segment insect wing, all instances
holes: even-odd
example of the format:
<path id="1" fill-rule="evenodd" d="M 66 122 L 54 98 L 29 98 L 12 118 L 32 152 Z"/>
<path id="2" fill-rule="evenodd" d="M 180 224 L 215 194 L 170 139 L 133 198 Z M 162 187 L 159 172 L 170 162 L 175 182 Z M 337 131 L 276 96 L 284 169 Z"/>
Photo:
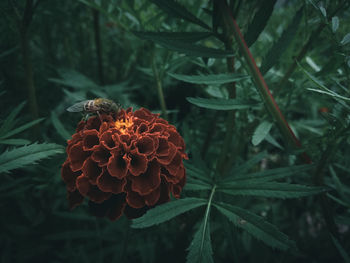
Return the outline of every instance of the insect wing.
<path id="1" fill-rule="evenodd" d="M 75 104 L 71 106 L 66 109 L 69 112 L 79 112 L 84 111 L 84 106 L 88 101 L 87 99 L 86 101 L 82 101 Z"/>

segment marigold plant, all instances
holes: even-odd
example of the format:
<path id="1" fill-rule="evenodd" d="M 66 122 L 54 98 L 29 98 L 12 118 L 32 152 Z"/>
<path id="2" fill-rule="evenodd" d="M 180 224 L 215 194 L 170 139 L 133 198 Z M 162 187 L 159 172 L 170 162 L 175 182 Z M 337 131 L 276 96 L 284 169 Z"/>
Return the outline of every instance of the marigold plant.
<path id="1" fill-rule="evenodd" d="M 170 192 L 175 198 L 179 198 L 182 189 L 186 181 L 186 177 L 183 159 L 187 158 L 184 141 L 175 128 L 157 114 L 153 114 L 144 108 L 134 111 L 130 108 L 121 110 L 115 120 L 111 115 L 104 114 L 99 116 L 92 116 L 86 121 L 81 121 L 78 125 L 76 132 L 69 141 L 66 149 L 68 157 L 62 166 L 61 175 L 67 187 L 69 204 L 72 209 L 83 202 L 84 196 L 88 198 L 91 212 L 95 215 L 101 217 L 107 217 L 114 221 L 124 213 L 128 218 L 136 218 L 141 216 L 151 207 L 170 201 Z"/>

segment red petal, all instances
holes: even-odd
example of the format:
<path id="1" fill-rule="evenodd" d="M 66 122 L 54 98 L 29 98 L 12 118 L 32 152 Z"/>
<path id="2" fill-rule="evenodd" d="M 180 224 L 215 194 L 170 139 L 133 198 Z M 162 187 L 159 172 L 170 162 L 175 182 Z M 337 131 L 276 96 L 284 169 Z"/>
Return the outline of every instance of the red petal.
<path id="1" fill-rule="evenodd" d="M 170 185 L 163 180 L 161 181 L 160 190 L 160 195 L 159 199 L 157 203 L 157 205 L 165 203 L 169 201 L 170 201 L 170 190 L 169 192 Z"/>
<path id="2" fill-rule="evenodd" d="M 148 155 L 152 154 L 155 150 L 155 144 L 154 139 L 148 136 L 145 136 L 141 137 L 137 140 L 136 145 L 138 152 L 142 154 Z"/>
<path id="3" fill-rule="evenodd" d="M 180 135 L 175 129 L 176 128 L 169 130 L 168 131 L 170 135 L 168 139 L 171 142 L 176 146 L 180 148 L 183 151 L 185 148 L 185 144 L 183 139 Z"/>
<path id="4" fill-rule="evenodd" d="M 84 196 L 87 196 L 88 192 L 90 191 L 91 185 L 88 178 L 83 174 L 78 177 L 77 178 L 76 182 L 76 186 L 80 193 L 81 194 Z"/>
<path id="5" fill-rule="evenodd" d="M 94 185 L 96 185 L 96 181 L 98 176 L 101 174 L 103 168 L 99 167 L 98 163 L 94 162 L 91 157 L 88 157 L 84 163 L 83 166 L 82 170 L 84 175 L 89 178 L 90 183 Z"/>
<path id="6" fill-rule="evenodd" d="M 79 172 L 73 172 L 70 167 L 70 164 L 67 160 L 62 166 L 61 172 L 61 176 L 63 180 L 66 184 L 67 188 L 68 191 L 73 192 L 75 189 L 76 191 L 76 178 L 81 174 L 80 170 Z"/>
<path id="7" fill-rule="evenodd" d="M 111 193 L 107 193 L 102 191 L 96 186 L 92 186 L 89 191 L 87 196 L 91 199 L 90 200 L 96 203 L 101 203 L 111 197 L 112 194 Z"/>
<path id="8" fill-rule="evenodd" d="M 169 165 L 166 166 L 166 168 L 169 172 L 170 174 L 175 175 L 177 174 L 178 170 L 180 167 L 182 163 L 182 157 L 180 153 L 178 151 L 176 154 Z"/>
<path id="9" fill-rule="evenodd" d="M 116 177 L 112 177 L 105 168 L 103 172 L 97 179 L 97 185 L 99 188 L 101 190 L 105 192 L 111 192 L 115 194 L 119 194 L 119 193 L 123 192 L 124 187 L 126 184 L 126 179 L 124 178 L 121 180 L 117 179 Z"/>
<path id="10" fill-rule="evenodd" d="M 114 135 L 113 137 L 113 132 L 110 130 L 108 130 L 100 136 L 100 140 L 102 144 L 106 149 L 110 150 L 117 149 L 119 146 L 118 142 L 116 141 Z"/>
<path id="11" fill-rule="evenodd" d="M 180 198 L 180 194 L 184 185 L 185 185 L 186 179 L 185 175 L 180 181 L 178 184 L 172 185 L 171 189 L 171 193 L 172 192 L 174 197 L 176 198 Z"/>
<path id="12" fill-rule="evenodd" d="M 82 138 L 80 134 L 78 133 L 76 133 L 72 135 L 72 139 L 68 140 L 67 143 L 68 145 L 66 149 L 67 154 L 69 154 L 69 152 L 72 146 L 73 146 L 77 143 L 82 140 Z"/>
<path id="13" fill-rule="evenodd" d="M 170 142 L 164 141 L 164 139 L 160 139 L 159 142 L 159 148 L 158 148 L 156 157 L 159 163 L 165 165 L 169 165 L 172 161 L 176 154 L 177 150 L 176 146 Z M 159 150 L 159 154 L 158 152 Z"/>
<path id="14" fill-rule="evenodd" d="M 130 154 L 129 170 L 132 175 L 137 176 L 138 176 L 146 171 L 147 167 L 148 160 L 147 159 L 144 155 L 138 154 L 136 152 L 132 154 Z"/>
<path id="15" fill-rule="evenodd" d="M 145 195 L 149 194 L 153 191 L 159 186 L 161 181 L 160 176 L 160 167 L 158 163 L 154 161 L 152 161 L 151 163 L 150 161 L 148 168 L 146 172 L 139 176 L 133 177 L 131 178 L 132 182 L 131 189 L 141 195 Z"/>
<path id="16" fill-rule="evenodd" d="M 115 195 L 117 196 L 113 196 L 111 199 L 113 198 L 113 202 L 111 203 L 111 207 L 109 212 L 108 214 L 108 218 L 113 221 L 118 219 L 123 213 L 125 206 L 126 206 L 125 199 L 124 195 Z"/>
<path id="17" fill-rule="evenodd" d="M 134 116 L 147 121 L 149 122 L 153 120 L 157 115 L 153 114 L 148 110 L 144 108 L 140 108 L 140 109 L 135 111 L 134 114 Z"/>
<path id="18" fill-rule="evenodd" d="M 141 208 L 145 206 L 145 203 L 144 198 L 137 193 L 130 190 L 128 191 L 127 192 L 126 201 L 129 206 L 135 208 Z"/>
<path id="19" fill-rule="evenodd" d="M 117 155 L 117 154 L 111 156 L 107 165 L 107 168 L 111 176 L 117 177 L 117 178 L 121 179 L 125 177 L 128 171 L 128 165 L 122 155 Z"/>
<path id="20" fill-rule="evenodd" d="M 83 202 L 84 198 L 79 192 L 80 191 L 76 190 L 72 192 L 68 191 L 67 193 L 67 197 L 69 204 L 69 206 L 71 210 L 75 208 L 75 207 L 79 205 Z"/>
<path id="21" fill-rule="evenodd" d="M 158 201 L 160 197 L 160 187 L 158 187 L 158 188 L 149 194 L 144 196 L 143 195 L 145 202 L 145 204 L 148 206 L 154 206 Z"/>
<path id="22" fill-rule="evenodd" d="M 100 146 L 94 150 L 91 156 L 91 159 L 99 164 L 99 166 L 106 166 L 108 162 L 111 155 L 110 151 L 105 148 L 101 146 Z"/>
<path id="23" fill-rule="evenodd" d="M 91 153 L 83 151 L 82 143 L 80 140 L 80 142 L 72 146 L 69 152 L 68 157 L 70 160 L 72 172 L 73 171 L 75 172 L 82 169 L 83 164 L 86 159 L 90 154 Z"/>
<path id="24" fill-rule="evenodd" d="M 83 150 L 86 151 L 92 150 L 99 146 L 99 132 L 98 134 L 97 130 L 94 129 L 92 130 L 85 130 L 83 133 Z"/>

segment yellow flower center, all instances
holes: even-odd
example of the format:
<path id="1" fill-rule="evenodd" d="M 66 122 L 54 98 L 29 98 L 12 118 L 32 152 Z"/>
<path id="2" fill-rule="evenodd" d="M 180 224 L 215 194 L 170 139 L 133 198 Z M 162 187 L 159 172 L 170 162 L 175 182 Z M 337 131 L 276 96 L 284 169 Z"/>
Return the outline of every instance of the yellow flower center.
<path id="1" fill-rule="evenodd" d="M 129 128 L 133 125 L 133 121 L 131 119 L 127 118 L 127 119 L 124 120 L 124 119 L 117 120 L 115 123 L 115 127 L 123 134 L 125 134 L 126 133 L 128 128 Z"/>

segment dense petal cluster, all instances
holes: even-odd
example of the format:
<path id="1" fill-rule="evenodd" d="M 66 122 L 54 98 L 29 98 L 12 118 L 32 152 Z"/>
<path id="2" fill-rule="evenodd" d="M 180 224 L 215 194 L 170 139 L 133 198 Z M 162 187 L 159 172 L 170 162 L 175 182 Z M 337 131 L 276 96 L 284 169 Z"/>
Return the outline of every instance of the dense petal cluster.
<path id="1" fill-rule="evenodd" d="M 175 198 L 179 198 L 186 179 L 183 159 L 187 158 L 184 141 L 174 126 L 170 125 L 166 120 L 159 118 L 157 114 L 153 114 L 146 109 L 142 108 L 134 112 L 130 108 L 126 110 L 122 109 L 115 120 L 112 116 L 108 115 L 93 116 L 86 121 L 81 121 L 78 125 L 76 132 L 68 142 L 67 151 L 68 156 L 62 167 L 61 175 L 67 187 L 69 204 L 72 209 L 82 203 L 85 196 L 89 199 L 89 206 L 92 213 L 102 217 L 106 216 L 113 220 L 118 219 L 123 213 L 130 218 L 137 218 L 150 208 L 170 200 L 170 192 Z"/>

